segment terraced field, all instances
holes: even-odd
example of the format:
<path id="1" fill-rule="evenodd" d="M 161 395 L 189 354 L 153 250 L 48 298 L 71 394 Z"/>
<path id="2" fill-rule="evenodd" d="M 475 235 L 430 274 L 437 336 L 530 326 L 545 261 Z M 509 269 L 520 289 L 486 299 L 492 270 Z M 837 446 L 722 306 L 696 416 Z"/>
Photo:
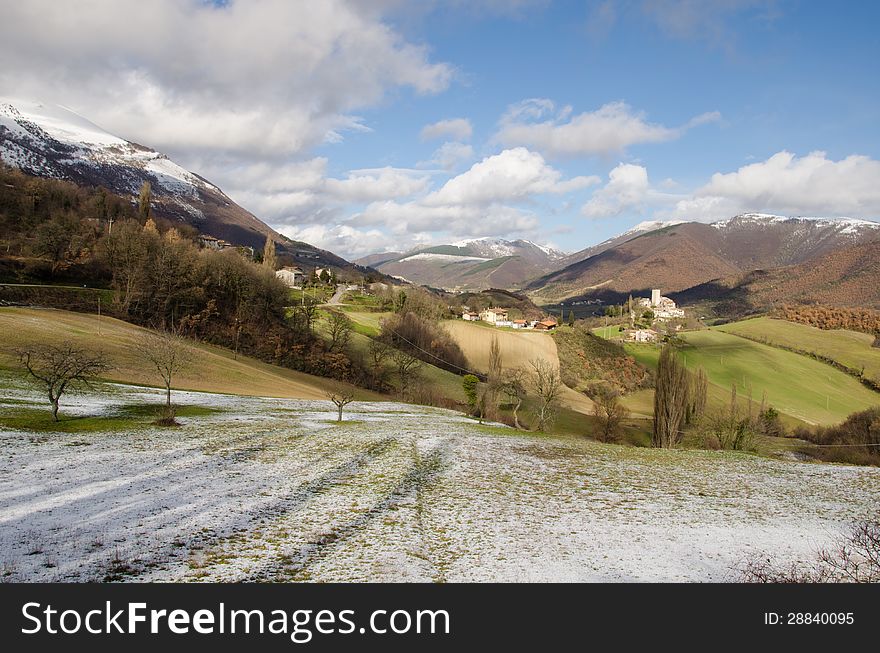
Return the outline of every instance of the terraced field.
<path id="1" fill-rule="evenodd" d="M 664 451 L 603 445 L 582 439 L 526 436 L 503 427 L 480 426 L 456 413 L 389 403 L 352 403 L 343 423 L 334 423 L 330 402 L 177 393 L 181 404 L 198 406 L 178 429 L 159 429 L 144 422 L 104 431 L 54 433 L 0 428 L 0 561 L 6 580 L 227 581 L 507 581 L 642 580 L 677 581 L 731 580 L 744 560 L 769 554 L 783 562 L 809 556 L 855 520 L 874 512 L 880 487 L 880 470 L 768 459 L 728 452 Z M 99 396 L 82 396 L 63 413 L 108 420 L 129 406 L 162 401 L 158 391 L 115 385 Z M 7 377 L 1 377 L 0 416 L 37 408 L 40 396 Z"/>

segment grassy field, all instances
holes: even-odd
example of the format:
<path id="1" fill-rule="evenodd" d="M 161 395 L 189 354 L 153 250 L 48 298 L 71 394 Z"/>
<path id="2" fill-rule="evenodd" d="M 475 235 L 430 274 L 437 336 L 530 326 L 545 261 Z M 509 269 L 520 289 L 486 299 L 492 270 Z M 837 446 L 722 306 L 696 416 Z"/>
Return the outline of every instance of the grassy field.
<path id="1" fill-rule="evenodd" d="M 784 414 L 809 424 L 837 424 L 851 413 L 880 404 L 880 394 L 873 392 L 851 376 L 826 364 L 804 356 L 752 341 L 713 329 L 682 334 L 686 344 L 681 350 L 683 359 L 690 369 L 705 368 L 710 380 L 710 401 L 715 404 L 725 401 L 734 382 L 741 399 L 747 396 L 750 387 L 754 402 L 759 402 L 765 390 L 768 402 Z M 655 367 L 660 350 L 658 346 L 626 344 L 627 351 L 645 365 Z"/>
<path id="2" fill-rule="evenodd" d="M 55 310 L 23 308 L 0 308 L 0 367 L 16 368 L 15 349 L 37 343 L 57 344 L 67 339 L 86 349 L 104 352 L 115 368 L 104 375 L 107 380 L 146 385 L 156 385 L 161 381 L 149 371 L 133 350 L 133 346 L 146 330 L 113 318 Z M 313 399 L 323 399 L 332 381 L 275 366 L 244 356 L 235 357 L 229 350 L 193 342 L 192 351 L 195 363 L 179 374 L 174 384 L 174 388 L 245 395 Z M 379 395 L 365 391 L 357 391 L 360 399 L 381 399 Z"/>
<path id="3" fill-rule="evenodd" d="M 841 365 L 857 371 L 863 370 L 866 378 L 880 382 L 880 349 L 871 346 L 875 338 L 867 334 L 844 330 L 824 330 L 814 327 L 766 317 L 761 317 L 723 325 L 716 330 L 762 341 L 772 345 L 780 346 L 817 355 L 835 361 Z"/>

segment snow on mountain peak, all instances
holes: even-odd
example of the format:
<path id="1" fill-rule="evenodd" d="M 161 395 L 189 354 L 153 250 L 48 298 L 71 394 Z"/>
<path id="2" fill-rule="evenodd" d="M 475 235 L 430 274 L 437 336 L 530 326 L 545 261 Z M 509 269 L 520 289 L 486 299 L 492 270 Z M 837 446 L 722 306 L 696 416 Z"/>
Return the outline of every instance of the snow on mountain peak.
<path id="1" fill-rule="evenodd" d="M 135 168 L 148 173 L 157 183 L 156 191 L 178 196 L 193 197 L 199 188 L 209 187 L 213 190 L 219 190 L 170 160 L 163 154 L 113 135 L 67 107 L 27 100 L 0 98 L 0 136 L 7 130 L 10 137 L 0 139 L 0 158 L 9 163 L 37 174 L 60 177 L 58 170 L 66 165 L 86 165 L 95 167 L 105 165 Z M 130 192 L 137 192 L 140 182 L 132 176 Z"/>
<path id="2" fill-rule="evenodd" d="M 880 222 L 856 218 L 844 217 L 785 216 L 761 213 L 745 213 L 723 220 L 716 221 L 710 224 L 717 229 L 726 228 L 733 224 L 748 222 L 780 223 L 795 222 L 818 227 L 830 227 L 838 229 L 838 233 L 857 235 L 868 229 L 880 229 Z"/>

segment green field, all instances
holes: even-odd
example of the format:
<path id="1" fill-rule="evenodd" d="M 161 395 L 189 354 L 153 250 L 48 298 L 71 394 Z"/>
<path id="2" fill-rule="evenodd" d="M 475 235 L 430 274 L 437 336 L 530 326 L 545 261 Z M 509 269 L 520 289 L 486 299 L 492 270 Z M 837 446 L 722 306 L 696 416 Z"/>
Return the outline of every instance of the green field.
<path id="1" fill-rule="evenodd" d="M 844 330 L 822 330 L 811 326 L 765 317 L 761 317 L 728 324 L 718 327 L 717 330 L 761 341 L 770 344 L 813 354 L 830 359 L 850 369 L 863 372 L 866 378 L 880 382 L 880 349 L 871 346 L 875 338 L 867 334 Z"/>
<path id="2" fill-rule="evenodd" d="M 688 368 L 704 367 L 712 383 L 726 390 L 735 384 L 740 395 L 747 394 L 750 388 L 755 401 L 759 401 L 765 391 L 769 403 L 784 413 L 812 424 L 831 424 L 840 422 L 849 414 L 880 404 L 880 394 L 873 392 L 854 378 L 830 366 L 807 357 L 751 341 L 717 330 L 707 330 L 684 334 L 686 345 L 681 351 Z"/>
<path id="3" fill-rule="evenodd" d="M 788 417 L 811 424 L 833 424 L 841 422 L 847 415 L 880 404 L 880 395 L 866 387 L 853 377 L 827 364 L 805 356 L 736 336 L 718 329 L 682 333 L 685 344 L 681 350 L 682 357 L 689 369 L 705 368 L 710 381 L 709 400 L 716 405 L 727 400 L 731 386 L 735 383 L 740 400 L 746 398 L 751 390 L 753 402 L 760 402 L 765 391 L 768 403 Z M 660 346 L 626 343 L 625 350 L 645 365 L 655 369 L 660 350 Z M 649 397 L 640 395 L 638 403 L 643 406 Z"/>

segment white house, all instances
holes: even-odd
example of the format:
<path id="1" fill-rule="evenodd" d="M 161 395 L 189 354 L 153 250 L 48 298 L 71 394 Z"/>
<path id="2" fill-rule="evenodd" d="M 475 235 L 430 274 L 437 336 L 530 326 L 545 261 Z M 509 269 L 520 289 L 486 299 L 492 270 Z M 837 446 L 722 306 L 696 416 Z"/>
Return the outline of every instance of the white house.
<path id="1" fill-rule="evenodd" d="M 461 316 L 463 320 L 470 321 L 480 321 L 480 316 L 478 313 L 471 311 L 463 311 Z"/>
<path id="2" fill-rule="evenodd" d="M 506 322 L 508 319 L 508 310 L 501 308 L 487 308 L 479 314 L 479 319 L 496 325 L 498 321 Z"/>
<path id="3" fill-rule="evenodd" d="M 305 277 L 303 270 L 298 267 L 292 267 L 286 266 L 276 271 L 275 274 L 277 278 L 290 288 L 301 288 Z"/>
<path id="4" fill-rule="evenodd" d="M 657 342 L 659 335 L 654 329 L 637 329 L 627 332 L 627 339 L 634 342 L 649 343 Z"/>

